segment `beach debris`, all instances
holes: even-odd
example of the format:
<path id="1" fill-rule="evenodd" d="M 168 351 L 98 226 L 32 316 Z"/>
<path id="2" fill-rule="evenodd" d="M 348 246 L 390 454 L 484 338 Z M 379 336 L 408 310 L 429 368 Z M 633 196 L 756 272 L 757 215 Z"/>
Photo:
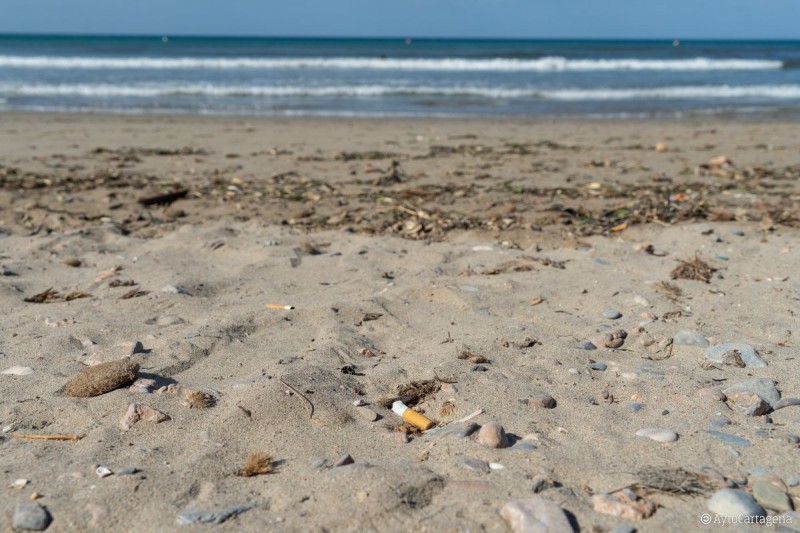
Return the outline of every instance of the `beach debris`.
<path id="1" fill-rule="evenodd" d="M 574 529 L 569 519 L 563 510 L 556 503 L 541 497 L 537 496 L 530 498 L 517 500 L 506 503 L 501 509 L 500 514 L 514 533 L 573 533 Z"/>
<path id="2" fill-rule="evenodd" d="M 165 421 L 170 420 L 169 416 L 162 412 L 145 405 L 142 405 L 134 402 L 130 404 L 128 409 L 120 421 L 120 425 L 123 431 L 127 431 L 131 429 L 133 425 L 139 421 L 158 423 Z"/>
<path id="3" fill-rule="evenodd" d="M 84 435 L 72 434 L 34 434 L 12 433 L 11 436 L 18 439 L 37 440 L 71 441 L 78 441 L 82 439 Z"/>
<path id="4" fill-rule="evenodd" d="M 314 411 L 314 407 L 311 401 L 302 393 L 297 389 L 290 385 L 281 377 L 279 379 L 283 385 L 287 387 L 301 398 L 304 402 L 309 412 L 309 417 L 313 418 Z"/>
<path id="5" fill-rule="evenodd" d="M 638 479 L 635 483 L 623 488 L 629 488 L 638 493 L 645 494 L 656 492 L 675 495 L 701 495 L 709 493 L 720 488 L 732 487 L 733 483 L 712 468 L 704 467 L 698 471 L 694 471 L 683 468 L 668 468 L 646 467 L 641 469 L 635 474 Z"/>
<path id="6" fill-rule="evenodd" d="M 557 405 L 556 400 L 551 396 L 547 394 L 543 393 L 539 393 L 531 396 L 528 400 L 528 405 L 533 405 L 531 406 L 547 409 L 554 409 Z"/>
<path id="7" fill-rule="evenodd" d="M 23 366 L 16 365 L 3 370 L 0 374 L 9 375 L 15 375 L 20 376 L 31 375 L 35 371 L 31 367 Z"/>
<path id="8" fill-rule="evenodd" d="M 110 469 L 104 466 L 99 466 L 95 468 L 95 473 L 100 479 L 105 478 L 110 476 L 114 474 L 114 472 Z"/>
<path id="9" fill-rule="evenodd" d="M 455 405 L 452 400 L 448 400 L 443 402 L 439 409 L 439 416 L 446 417 L 452 415 L 455 410 Z"/>
<path id="10" fill-rule="evenodd" d="M 391 409 L 394 402 L 399 401 L 408 406 L 413 407 L 424 401 L 429 396 L 434 394 L 440 390 L 442 381 L 437 379 L 435 380 L 412 381 L 397 387 L 397 396 L 382 400 L 379 404 L 387 409 Z"/>
<path id="11" fill-rule="evenodd" d="M 48 317 L 45 320 L 45 325 L 48 327 L 55 328 L 64 327 L 76 324 L 76 320 L 69 318 L 65 318 L 57 320 L 53 320 Z"/>
<path id="12" fill-rule="evenodd" d="M 83 291 L 73 291 L 64 295 L 60 293 L 52 288 L 49 288 L 42 292 L 30 297 L 24 298 L 24 302 L 35 303 L 47 303 L 68 302 L 77 299 L 91 297 L 91 294 Z"/>
<path id="13" fill-rule="evenodd" d="M 660 142 L 655 145 L 655 151 L 661 153 L 665 153 L 668 149 L 668 148 L 666 144 L 662 142 Z"/>
<path id="14" fill-rule="evenodd" d="M 95 282 L 101 282 L 113 277 L 117 275 L 123 268 L 122 266 L 117 266 L 101 271 L 97 274 L 95 278 Z"/>
<path id="15" fill-rule="evenodd" d="M 295 307 L 290 305 L 276 304 L 266 304 L 265 307 L 266 309 L 283 310 L 291 310 L 295 309 Z"/>
<path id="16" fill-rule="evenodd" d="M 435 423 L 423 415 L 411 409 L 401 401 L 398 400 L 393 402 L 391 410 L 405 421 L 423 430 L 427 430 L 433 427 Z"/>
<path id="17" fill-rule="evenodd" d="M 108 284 L 109 288 L 125 287 L 134 286 L 139 284 L 132 279 L 128 280 L 112 279 Z"/>
<path id="18" fill-rule="evenodd" d="M 186 511 L 178 515 L 176 519 L 176 524 L 181 525 L 204 524 L 220 524 L 228 520 L 254 508 L 252 504 L 245 504 L 226 509 L 218 512 L 209 512 L 198 510 L 192 510 Z"/>
<path id="19" fill-rule="evenodd" d="M 333 463 L 333 467 L 335 468 L 349 465 L 354 464 L 354 460 L 350 454 L 345 454 L 338 459 Z"/>
<path id="20" fill-rule="evenodd" d="M 709 284 L 713 273 L 718 270 L 710 266 L 699 257 L 696 254 L 694 258 L 687 260 L 678 260 L 680 264 L 674 268 L 670 275 L 672 279 L 682 279 L 702 281 Z"/>
<path id="21" fill-rule="evenodd" d="M 215 397 L 207 392 L 201 391 L 187 390 L 181 403 L 182 405 L 191 409 L 206 409 L 214 406 L 215 402 Z"/>
<path id="22" fill-rule="evenodd" d="M 463 418 L 453 422 L 453 424 L 459 424 L 464 423 L 484 413 L 484 409 L 480 408 L 479 409 L 468 415 L 464 417 Z"/>
<path id="23" fill-rule="evenodd" d="M 52 517 L 47 509 L 39 503 L 22 503 L 15 506 L 13 517 L 13 530 L 18 531 L 43 531 L 47 529 L 52 521 Z"/>
<path id="24" fill-rule="evenodd" d="M 65 392 L 68 396 L 77 397 L 91 397 L 103 394 L 128 385 L 134 382 L 140 365 L 127 359 L 99 364 L 88 368 L 67 383 Z"/>
<path id="25" fill-rule="evenodd" d="M 148 295 L 150 292 L 146 290 L 140 289 L 133 289 L 119 297 L 119 299 L 128 299 L 140 297 Z"/>
<path id="26" fill-rule="evenodd" d="M 274 472 L 274 467 L 273 458 L 268 454 L 261 452 L 251 452 L 246 457 L 244 466 L 235 472 L 235 475 L 242 477 L 250 477 Z"/>
<path id="27" fill-rule="evenodd" d="M 489 422 L 481 427 L 478 433 L 478 443 L 489 448 L 507 448 L 510 444 L 503 426 L 495 422 Z"/>
<path id="28" fill-rule="evenodd" d="M 372 321 L 377 320 L 383 316 L 383 314 L 379 313 L 365 313 L 362 319 L 362 322 Z"/>
<path id="29" fill-rule="evenodd" d="M 144 206 L 159 205 L 169 205 L 180 199 L 185 198 L 190 191 L 187 189 L 179 189 L 168 192 L 150 196 L 142 197 L 137 200 L 138 203 Z"/>
<path id="30" fill-rule="evenodd" d="M 75 258 L 68 258 L 63 261 L 63 264 L 70 267 L 77 268 L 81 266 L 83 262 L 79 259 Z"/>
<path id="31" fill-rule="evenodd" d="M 639 520 L 648 518 L 654 514 L 656 510 L 656 505 L 642 497 L 639 496 L 630 489 L 626 488 L 610 494 L 596 494 L 592 496 L 592 502 L 594 510 L 600 513 L 607 514 L 629 520 Z"/>
<path id="32" fill-rule="evenodd" d="M 491 363 L 491 361 L 483 356 L 474 354 L 468 351 L 463 351 L 458 355 L 458 359 L 467 360 L 472 363 L 475 364 Z"/>
<path id="33" fill-rule="evenodd" d="M 544 302 L 545 300 L 543 297 L 539 296 L 534 298 L 530 301 L 530 305 L 532 306 L 536 306 Z"/>

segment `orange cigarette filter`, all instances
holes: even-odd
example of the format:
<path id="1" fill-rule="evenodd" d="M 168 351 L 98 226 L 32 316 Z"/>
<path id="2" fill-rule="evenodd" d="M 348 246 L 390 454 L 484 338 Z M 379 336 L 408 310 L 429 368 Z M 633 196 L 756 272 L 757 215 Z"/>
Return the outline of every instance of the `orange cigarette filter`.
<path id="1" fill-rule="evenodd" d="M 266 304 L 265 308 L 269 309 L 286 310 L 293 310 L 294 306 L 289 305 L 277 304 Z"/>
<path id="2" fill-rule="evenodd" d="M 427 430 L 431 428 L 435 425 L 434 422 L 423 415 L 409 408 L 401 401 L 395 401 L 392 406 L 392 411 L 404 420 L 417 427 L 423 430 Z"/>

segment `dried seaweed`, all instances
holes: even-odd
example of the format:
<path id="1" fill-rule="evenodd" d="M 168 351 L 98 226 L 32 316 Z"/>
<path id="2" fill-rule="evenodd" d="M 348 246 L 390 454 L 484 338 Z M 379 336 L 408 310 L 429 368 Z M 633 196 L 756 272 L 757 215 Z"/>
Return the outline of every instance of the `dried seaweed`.
<path id="1" fill-rule="evenodd" d="M 48 288 L 47 290 L 30 297 L 24 299 L 25 302 L 34 303 L 48 303 L 67 302 L 78 299 L 90 297 L 93 296 L 91 294 L 83 291 L 73 291 L 65 295 L 60 294 L 60 293 L 52 288 Z"/>
<path id="2" fill-rule="evenodd" d="M 696 255 L 695 257 L 689 260 L 679 260 L 679 264 L 671 273 L 671 279 L 682 279 L 702 281 L 706 283 L 709 283 L 713 274 L 717 270 L 706 263 Z"/>
<path id="3" fill-rule="evenodd" d="M 150 291 L 138 289 L 134 289 L 122 295 L 119 299 L 128 299 L 140 297 L 147 295 Z"/>
<path id="4" fill-rule="evenodd" d="M 423 401 L 429 396 L 439 391 L 442 383 L 438 380 L 425 380 L 423 381 L 414 381 L 401 385 L 397 386 L 397 396 L 382 400 L 380 403 L 384 408 L 391 409 L 393 403 L 398 400 L 410 407 L 416 406 Z"/>
<path id="5" fill-rule="evenodd" d="M 636 472 L 638 480 L 627 487 L 639 492 L 648 493 L 657 492 L 675 495 L 705 495 L 718 489 L 730 485 L 727 479 L 715 472 L 691 471 L 680 467 L 676 468 L 664 468 L 646 467 Z"/>
<path id="6" fill-rule="evenodd" d="M 678 300 L 683 294 L 682 289 L 678 286 L 672 283 L 665 281 L 655 284 L 654 288 L 659 292 L 665 295 L 667 299 L 674 302 Z"/>
<path id="7" fill-rule="evenodd" d="M 452 401 L 448 400 L 441 405 L 439 409 L 439 416 L 443 417 L 447 417 L 453 414 L 455 410 L 455 405 Z"/>
<path id="8" fill-rule="evenodd" d="M 404 421 L 393 424 L 388 423 L 384 425 L 388 430 L 393 431 L 399 432 L 408 435 L 422 435 L 423 431 L 419 428 L 407 422 Z"/>
<path id="9" fill-rule="evenodd" d="M 250 477 L 274 472 L 274 464 L 271 456 L 262 452 L 251 452 L 246 458 L 244 466 L 234 473 L 238 476 L 245 477 Z"/>
<path id="10" fill-rule="evenodd" d="M 491 361 L 483 356 L 474 354 L 468 351 L 463 351 L 458 355 L 458 359 L 467 360 L 475 364 L 490 363 Z"/>
<path id="11" fill-rule="evenodd" d="M 188 391 L 181 404 L 192 409 L 206 409 L 211 407 L 215 404 L 215 400 L 213 396 L 207 393 L 200 391 Z"/>
<path id="12" fill-rule="evenodd" d="M 125 280 L 115 279 L 110 281 L 108 285 L 110 288 L 134 286 L 138 284 L 133 280 Z"/>

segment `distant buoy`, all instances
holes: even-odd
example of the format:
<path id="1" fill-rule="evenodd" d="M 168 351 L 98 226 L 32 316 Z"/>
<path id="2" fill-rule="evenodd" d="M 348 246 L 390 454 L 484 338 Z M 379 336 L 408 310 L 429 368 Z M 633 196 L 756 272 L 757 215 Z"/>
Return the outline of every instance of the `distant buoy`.
<path id="1" fill-rule="evenodd" d="M 162 36 L 161 39 L 162 43 L 166 43 L 169 42 L 169 38 L 166 36 Z"/>
<path id="2" fill-rule="evenodd" d="M 672 43 L 673 47 L 679 47 L 681 43 L 680 44 L 680 40 L 675 39 Z"/>
<path id="3" fill-rule="evenodd" d="M 405 44 L 407 45 L 411 45 L 412 43 L 412 39 L 409 37 L 408 36 L 405 40 Z"/>

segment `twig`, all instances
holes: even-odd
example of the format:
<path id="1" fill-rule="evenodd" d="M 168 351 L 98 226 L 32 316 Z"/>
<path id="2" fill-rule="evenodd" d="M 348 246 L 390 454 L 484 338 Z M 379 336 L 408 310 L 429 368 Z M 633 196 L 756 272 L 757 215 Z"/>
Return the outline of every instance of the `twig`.
<path id="1" fill-rule="evenodd" d="M 484 413 L 484 409 L 480 408 L 478 410 L 467 416 L 461 419 L 454 422 L 452 423 L 462 423 L 466 422 L 479 415 Z"/>
<path id="2" fill-rule="evenodd" d="M 40 440 L 48 440 L 71 441 L 77 441 L 83 438 L 83 435 L 67 434 L 31 434 L 13 433 L 11 436 L 15 438 L 23 439 Z"/>
<path id="3" fill-rule="evenodd" d="M 283 377 L 279 378 L 282 383 L 303 399 L 309 410 L 310 418 L 313 418 L 314 411 L 314 407 L 312 403 L 305 395 L 295 388 L 284 381 Z"/>

